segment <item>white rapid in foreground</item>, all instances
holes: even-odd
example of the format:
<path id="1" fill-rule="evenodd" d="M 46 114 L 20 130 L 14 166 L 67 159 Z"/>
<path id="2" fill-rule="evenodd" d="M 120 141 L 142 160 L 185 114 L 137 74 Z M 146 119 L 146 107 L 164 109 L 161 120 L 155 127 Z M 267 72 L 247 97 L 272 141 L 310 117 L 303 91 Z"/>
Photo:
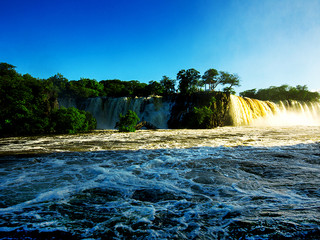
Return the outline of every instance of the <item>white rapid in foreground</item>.
<path id="1" fill-rule="evenodd" d="M 179 130 L 139 131 L 135 133 L 119 133 L 115 131 L 99 131 L 89 134 L 15 138 L 0 139 L 0 239 L 182 239 L 317 239 L 320 234 L 320 127 L 271 127 L 265 128 L 241 127 L 227 127 L 210 130 Z"/>

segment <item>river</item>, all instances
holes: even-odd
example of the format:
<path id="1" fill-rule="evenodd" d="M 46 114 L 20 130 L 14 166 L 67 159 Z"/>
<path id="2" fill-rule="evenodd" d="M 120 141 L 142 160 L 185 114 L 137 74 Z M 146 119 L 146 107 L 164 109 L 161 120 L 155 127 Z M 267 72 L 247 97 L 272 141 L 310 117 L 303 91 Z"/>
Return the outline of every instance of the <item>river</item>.
<path id="1" fill-rule="evenodd" d="M 122 133 L 110 130 L 74 135 L 8 138 L 0 138 L 0 239 L 158 239 L 281 239 L 285 238 L 302 239 L 320 239 L 320 127 L 294 126 L 296 127 L 225 127 L 209 130 L 143 130 L 132 133 Z"/>

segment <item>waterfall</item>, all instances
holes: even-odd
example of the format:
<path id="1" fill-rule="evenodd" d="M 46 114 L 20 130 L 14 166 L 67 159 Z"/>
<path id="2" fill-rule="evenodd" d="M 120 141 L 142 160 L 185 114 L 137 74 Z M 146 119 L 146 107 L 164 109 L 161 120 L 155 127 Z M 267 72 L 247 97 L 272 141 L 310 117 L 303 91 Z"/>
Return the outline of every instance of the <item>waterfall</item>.
<path id="1" fill-rule="evenodd" d="M 171 102 L 163 101 L 162 97 L 152 97 L 144 98 L 146 97 L 132 98 L 125 97 L 117 98 L 102 97 L 93 98 L 87 99 L 84 109 L 92 114 L 97 120 L 97 129 L 114 129 L 117 121 L 119 120 L 119 114 L 125 114 L 129 110 L 136 112 L 139 117 L 141 121 L 145 121 L 149 122 L 159 128 L 164 129 L 168 128 L 167 123 L 170 117 Z"/>
<path id="2" fill-rule="evenodd" d="M 299 125 L 320 126 L 320 102 L 301 102 L 289 100 L 276 103 L 231 95 L 230 99 L 228 124 L 235 126 L 294 126 Z M 163 129 L 167 129 L 172 107 L 175 103 L 175 100 L 165 100 L 161 97 L 138 97 L 134 98 L 124 97 L 119 98 L 103 97 L 85 99 L 87 100 L 81 102 L 71 98 L 59 99 L 60 106 L 69 107 L 75 107 L 90 112 L 97 120 L 97 129 L 114 129 L 117 121 L 119 120 L 119 114 L 125 114 L 129 110 L 135 111 L 139 117 L 141 121 L 147 121 L 159 128 Z"/>
<path id="3" fill-rule="evenodd" d="M 253 126 L 290 126 L 299 125 L 320 126 L 320 102 L 315 102 L 281 101 L 277 104 L 272 102 L 240 97 L 231 95 L 230 106 L 230 115 L 232 120 L 232 124 L 236 126 L 250 125 Z"/>

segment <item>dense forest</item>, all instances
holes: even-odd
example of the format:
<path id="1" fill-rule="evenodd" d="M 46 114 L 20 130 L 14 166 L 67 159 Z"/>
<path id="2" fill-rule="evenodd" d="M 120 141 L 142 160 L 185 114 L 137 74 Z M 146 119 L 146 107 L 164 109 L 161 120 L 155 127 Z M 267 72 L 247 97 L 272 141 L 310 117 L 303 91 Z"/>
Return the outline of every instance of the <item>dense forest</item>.
<path id="1" fill-rule="evenodd" d="M 244 97 L 253 98 L 261 100 L 267 100 L 275 102 L 290 100 L 302 101 L 304 102 L 319 101 L 320 99 L 320 93 L 318 92 L 313 92 L 309 91 L 306 85 L 303 86 L 299 85 L 295 86 L 297 87 L 292 87 L 288 85 L 283 85 L 278 87 L 272 86 L 268 88 L 264 89 L 258 89 L 260 90 L 255 89 L 247 90 L 240 93 L 240 96 Z"/>
<path id="2" fill-rule="evenodd" d="M 239 77 L 235 75 L 213 69 L 210 69 L 201 76 L 199 71 L 194 69 L 182 70 L 177 74 L 177 79 L 171 79 L 164 75 L 159 82 L 155 81 L 151 81 L 147 84 L 136 80 L 128 81 L 122 81 L 117 79 L 96 81 L 95 79 L 83 78 L 79 80 L 69 80 L 59 73 L 47 79 L 39 79 L 35 78 L 29 74 L 22 75 L 15 70 L 15 66 L 7 63 L 0 63 L 0 136 L 44 134 L 51 133 L 75 133 L 95 129 L 96 125 L 96 121 L 90 113 L 73 108 L 63 109 L 58 106 L 58 97 L 69 97 L 81 99 L 100 96 L 115 97 L 145 97 L 153 95 L 166 96 L 178 94 L 184 96 L 189 96 L 207 89 L 213 91 L 219 84 L 224 86 L 224 91 L 231 93 L 234 92 L 233 87 L 239 85 Z M 177 88 L 176 80 L 179 80 Z"/>
<path id="3" fill-rule="evenodd" d="M 220 84 L 220 85 L 224 86 L 224 91 L 234 92 L 233 86 L 239 86 L 239 77 L 236 75 L 221 71 L 219 72 L 214 69 L 210 69 L 201 77 L 200 72 L 194 69 L 189 69 L 187 70 L 182 70 L 177 74 L 178 88 L 176 88 L 176 79 L 171 79 L 164 75 L 159 82 L 152 80 L 148 83 L 142 83 L 136 80 L 126 81 L 118 80 L 120 79 L 104 80 L 98 81 L 94 79 L 84 78 L 77 80 L 68 81 L 63 75 L 58 74 L 45 80 L 52 84 L 53 90 L 59 94 L 59 96 L 69 96 L 81 98 L 85 98 L 102 96 L 113 97 L 147 97 L 152 95 L 165 96 L 171 95 L 177 93 L 184 95 L 189 95 L 197 92 L 206 90 L 206 88 L 213 90 Z"/>
<path id="4" fill-rule="evenodd" d="M 55 133 L 75 133 L 81 131 L 87 131 L 96 128 L 96 121 L 90 113 L 73 108 L 66 109 L 62 108 L 59 110 L 57 98 L 59 93 L 65 90 L 67 80 L 60 75 L 56 77 L 45 80 L 40 80 L 35 78 L 28 74 L 22 75 L 16 72 L 14 66 L 6 63 L 0 63 L 0 136 L 32 135 L 36 134 Z"/>
<path id="5" fill-rule="evenodd" d="M 77 80 L 69 80 L 59 73 L 47 79 L 39 79 L 27 74 L 22 75 L 15 70 L 15 66 L 7 63 L 0 63 L 0 136 L 11 136 L 56 133 L 74 133 L 96 129 L 96 121 L 90 113 L 73 108 L 59 108 L 58 98 L 67 97 L 82 99 L 101 96 L 110 97 L 146 97 L 154 95 L 175 97 L 176 104 L 172 111 L 177 113 L 186 108 L 188 122 L 184 123 L 183 127 L 202 128 L 210 128 L 222 125 L 221 118 L 225 116 L 229 95 L 235 93 L 233 88 L 240 85 L 240 79 L 236 74 L 232 74 L 211 68 L 202 75 L 195 69 L 180 70 L 177 74 L 176 79 L 171 79 L 164 75 L 160 81 L 153 80 L 148 83 L 142 83 L 136 80 L 128 81 L 123 81 L 116 79 L 98 81 L 94 79 L 84 78 Z M 241 92 L 240 96 L 265 100 L 278 101 L 291 99 L 301 101 L 314 101 L 320 99 L 320 94 L 316 92 L 311 92 L 304 86 L 291 87 L 287 85 L 258 90 L 254 89 Z M 199 97 L 207 100 L 195 106 L 194 102 L 199 101 Z M 218 85 L 222 88 L 222 92 L 217 90 Z M 173 123 L 172 127 L 179 127 Z"/>

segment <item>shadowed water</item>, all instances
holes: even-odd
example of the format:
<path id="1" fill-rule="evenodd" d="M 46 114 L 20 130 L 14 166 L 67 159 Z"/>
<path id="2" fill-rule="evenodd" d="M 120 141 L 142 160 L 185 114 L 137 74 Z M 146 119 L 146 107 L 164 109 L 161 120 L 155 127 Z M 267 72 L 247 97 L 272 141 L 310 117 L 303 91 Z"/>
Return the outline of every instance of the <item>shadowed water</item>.
<path id="1" fill-rule="evenodd" d="M 207 131 L 203 130 L 169 131 L 143 131 L 133 134 L 119 134 L 115 132 L 99 132 L 95 134 L 73 136 L 73 142 L 78 147 L 72 148 L 72 138 L 68 136 L 35 138 L 18 138 L 2 139 L 0 164 L 0 238 L 51 238 L 142 239 L 274 239 L 280 238 L 309 239 L 318 239 L 320 232 L 320 162 L 319 127 L 298 127 L 296 128 L 224 128 Z M 18 155 L 9 155 L 14 148 L 19 149 L 19 145 L 24 147 Z M 87 151 L 95 145 L 101 151 Z M 72 152 L 75 148 L 82 151 Z"/>

